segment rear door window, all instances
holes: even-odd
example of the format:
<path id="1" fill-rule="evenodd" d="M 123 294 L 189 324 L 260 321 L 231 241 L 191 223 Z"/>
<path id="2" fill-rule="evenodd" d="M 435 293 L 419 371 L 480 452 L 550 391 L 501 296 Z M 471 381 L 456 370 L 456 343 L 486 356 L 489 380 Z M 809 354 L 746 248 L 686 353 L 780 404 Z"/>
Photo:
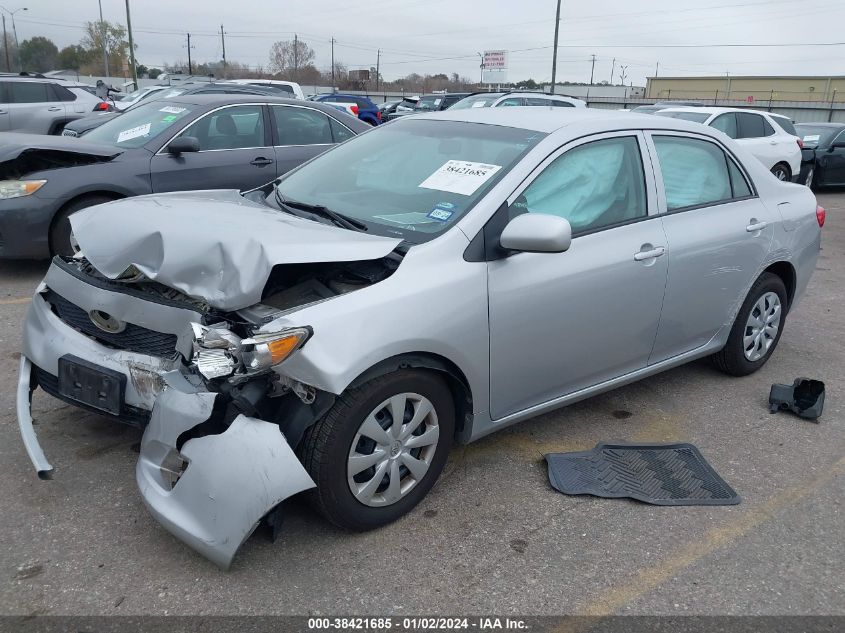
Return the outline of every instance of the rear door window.
<path id="1" fill-rule="evenodd" d="M 729 159 L 721 148 L 714 143 L 695 138 L 655 135 L 653 139 L 657 152 L 665 190 L 667 210 L 672 211 L 718 203 L 730 200 L 734 196 L 728 167 Z"/>
<path id="2" fill-rule="evenodd" d="M 571 103 L 566 101 L 552 100 L 551 101 L 551 105 L 554 107 L 576 107 Z"/>
<path id="3" fill-rule="evenodd" d="M 354 133 L 345 126 L 329 116 L 330 127 L 332 132 L 333 139 L 335 143 L 340 143 L 354 136 Z"/>
<path id="4" fill-rule="evenodd" d="M 266 146 L 263 110 L 261 105 L 239 105 L 221 109 L 204 116 L 181 133 L 180 137 L 194 137 L 198 139 L 201 151 L 238 149 L 260 147 Z"/>
<path id="5" fill-rule="evenodd" d="M 765 130 L 764 119 L 759 115 L 741 112 L 736 114 L 738 126 L 738 130 L 739 134 L 737 138 L 741 139 L 750 138 L 760 138 L 767 135 Z"/>
<path id="6" fill-rule="evenodd" d="M 273 105 L 272 109 L 275 122 L 277 145 L 281 146 L 302 145 L 312 145 L 333 144 L 333 139 L 329 117 L 323 113 L 309 108 L 277 105 Z"/>

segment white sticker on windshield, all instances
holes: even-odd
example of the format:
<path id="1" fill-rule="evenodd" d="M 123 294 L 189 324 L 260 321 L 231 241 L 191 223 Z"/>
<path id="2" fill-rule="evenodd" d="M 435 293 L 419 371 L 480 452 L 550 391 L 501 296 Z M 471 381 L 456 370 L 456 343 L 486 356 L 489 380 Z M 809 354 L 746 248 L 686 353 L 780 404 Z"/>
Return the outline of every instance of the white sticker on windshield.
<path id="1" fill-rule="evenodd" d="M 117 138 L 117 142 L 120 143 L 129 140 L 147 135 L 149 132 L 151 127 L 151 123 L 145 123 L 145 124 L 125 130 L 120 132 Z"/>
<path id="2" fill-rule="evenodd" d="M 803 141 L 806 142 L 815 142 L 819 141 L 820 137 L 820 135 L 808 135 L 803 137 Z"/>
<path id="3" fill-rule="evenodd" d="M 186 108 L 177 107 L 173 106 L 166 106 L 158 110 L 161 112 L 175 114 L 180 114 L 186 110 Z"/>
<path id="4" fill-rule="evenodd" d="M 436 98 L 434 101 L 434 107 L 439 106 L 442 100 L 441 98 Z"/>
<path id="5" fill-rule="evenodd" d="M 449 160 L 419 185 L 420 188 L 432 189 L 464 195 L 470 195 L 502 168 L 500 166 L 467 161 Z"/>

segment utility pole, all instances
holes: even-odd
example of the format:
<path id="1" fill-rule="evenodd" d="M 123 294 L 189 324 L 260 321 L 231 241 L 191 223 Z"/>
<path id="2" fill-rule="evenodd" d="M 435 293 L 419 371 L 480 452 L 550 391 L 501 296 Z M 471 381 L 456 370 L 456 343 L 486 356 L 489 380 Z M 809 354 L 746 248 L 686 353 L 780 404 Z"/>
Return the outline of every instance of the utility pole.
<path id="1" fill-rule="evenodd" d="M 191 34 L 187 32 L 187 43 L 188 65 L 189 75 L 193 74 L 192 66 L 191 49 L 192 48 L 191 43 Z"/>
<path id="2" fill-rule="evenodd" d="M 378 49 L 377 52 L 377 56 L 376 77 L 376 91 L 377 93 L 379 89 L 379 85 L 380 63 L 380 49 Z"/>
<path id="3" fill-rule="evenodd" d="M 592 63 L 591 72 L 590 85 L 593 85 L 594 81 L 594 72 L 595 68 L 596 56 L 594 53 L 591 57 L 592 57 Z"/>
<path id="4" fill-rule="evenodd" d="M 6 27 L 5 12 L 2 15 L 3 36 L 5 51 L 6 71 L 11 72 L 9 51 L 7 35 L 6 31 Z"/>
<path id="5" fill-rule="evenodd" d="M 220 28 L 222 48 L 223 72 L 223 78 L 225 79 L 227 76 L 227 67 L 226 56 L 225 41 L 224 28 L 222 23 Z"/>
<path id="6" fill-rule="evenodd" d="M 655 77 L 656 78 L 658 77 L 659 69 L 659 60 L 656 64 Z"/>
<path id="7" fill-rule="evenodd" d="M 294 57 L 294 67 L 293 80 L 297 82 L 298 72 L 298 37 L 295 33 L 294 44 L 294 51 L 293 49 Z"/>
<path id="8" fill-rule="evenodd" d="M 613 83 L 614 79 L 613 79 L 615 72 L 615 63 L 616 59 L 614 58 L 613 58 L 611 75 L 610 80 L 610 84 L 613 85 Z"/>
<path id="9" fill-rule="evenodd" d="M 129 45 L 130 62 L 134 89 L 138 89 L 137 65 L 135 60 L 134 45 L 131 22 L 129 0 L 125 0 L 127 24 L 127 28 Z"/>
<path id="10" fill-rule="evenodd" d="M 555 24 L 552 71 L 551 82 L 551 94 L 555 94 L 556 70 L 557 56 L 559 36 L 560 15 L 561 9 L 561 0 L 557 0 L 557 4 Z"/>
<path id="11" fill-rule="evenodd" d="M 335 40 L 332 36 L 331 41 L 331 66 L 332 88 L 332 93 L 336 93 L 335 86 L 335 73 L 334 50 L 334 46 Z"/>
<path id="12" fill-rule="evenodd" d="M 104 75 L 107 79 L 109 75 L 108 56 L 107 51 L 106 40 L 105 23 L 103 19 L 102 6 L 102 0 L 98 0 L 99 8 L 101 42 L 103 50 Z"/>
<path id="13" fill-rule="evenodd" d="M 481 62 L 480 63 L 480 77 L 479 88 L 481 89 L 483 86 L 484 58 L 482 52 L 477 52 L 477 54 L 480 58 Z"/>

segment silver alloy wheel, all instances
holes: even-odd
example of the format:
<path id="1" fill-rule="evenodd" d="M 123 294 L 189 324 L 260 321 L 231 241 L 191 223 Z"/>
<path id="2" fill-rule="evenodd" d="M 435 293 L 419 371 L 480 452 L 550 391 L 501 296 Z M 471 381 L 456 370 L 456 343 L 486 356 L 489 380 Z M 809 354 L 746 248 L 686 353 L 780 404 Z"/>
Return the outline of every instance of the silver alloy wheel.
<path id="1" fill-rule="evenodd" d="M 353 439 L 348 458 L 347 471 L 349 487 L 356 499 L 364 505 L 375 507 L 391 505 L 407 495 L 425 476 L 435 455 L 439 438 L 438 418 L 433 404 L 426 398 L 416 393 L 401 393 L 384 400 L 365 418 Z"/>
<path id="2" fill-rule="evenodd" d="M 778 180 L 783 181 L 787 181 L 787 174 L 785 168 L 781 166 L 776 166 L 772 171 Z"/>
<path id="3" fill-rule="evenodd" d="M 753 362 L 760 360 L 767 354 L 777 336 L 780 323 L 782 306 L 778 295 L 773 292 L 767 292 L 760 297 L 751 309 L 746 325 L 743 340 L 744 353 L 747 360 Z"/>
<path id="4" fill-rule="evenodd" d="M 814 168 L 810 168 L 805 179 L 805 186 L 812 189 L 814 173 Z"/>

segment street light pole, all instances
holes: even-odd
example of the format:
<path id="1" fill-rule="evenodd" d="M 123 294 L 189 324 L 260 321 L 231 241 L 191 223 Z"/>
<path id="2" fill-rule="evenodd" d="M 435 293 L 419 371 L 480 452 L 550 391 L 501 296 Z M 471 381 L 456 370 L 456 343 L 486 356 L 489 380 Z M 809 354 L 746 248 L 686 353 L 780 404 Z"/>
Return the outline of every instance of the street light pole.
<path id="1" fill-rule="evenodd" d="M 19 11 L 27 11 L 28 7 L 22 7 L 12 10 L 10 10 L 0 5 L 0 10 L 4 11 L 3 28 L 4 45 L 6 49 L 7 65 L 7 71 L 10 71 L 10 65 L 11 61 L 8 55 L 8 45 L 6 41 L 5 16 L 5 12 L 9 14 L 12 20 L 12 26 L 16 52 L 18 60 L 18 70 L 23 71 L 20 60 L 20 54 L 18 38 L 16 33 L 15 14 Z"/>
<path id="2" fill-rule="evenodd" d="M 134 89 L 138 89 L 138 84 L 137 67 L 134 52 L 134 46 L 131 22 L 129 0 L 125 0 L 126 9 L 127 27 L 129 44 L 130 64 L 131 66 Z"/>
<path id="3" fill-rule="evenodd" d="M 484 58 L 482 52 L 477 52 L 478 56 L 479 56 L 481 61 L 480 66 L 480 78 L 479 87 L 482 88 L 483 86 Z"/>
<path id="4" fill-rule="evenodd" d="M 551 94 L 555 94 L 556 70 L 557 56 L 559 36 L 560 15 L 561 9 L 561 0 L 557 0 L 557 4 L 555 24 L 554 40 L 552 69 L 551 86 Z"/>
<path id="5" fill-rule="evenodd" d="M 107 51 L 105 27 L 105 23 L 103 19 L 102 6 L 102 0 L 98 0 L 99 9 L 101 41 L 103 52 L 104 75 L 107 80 L 109 76 L 108 55 Z"/>

